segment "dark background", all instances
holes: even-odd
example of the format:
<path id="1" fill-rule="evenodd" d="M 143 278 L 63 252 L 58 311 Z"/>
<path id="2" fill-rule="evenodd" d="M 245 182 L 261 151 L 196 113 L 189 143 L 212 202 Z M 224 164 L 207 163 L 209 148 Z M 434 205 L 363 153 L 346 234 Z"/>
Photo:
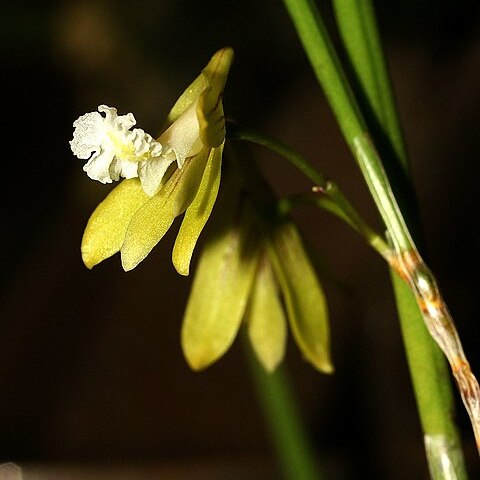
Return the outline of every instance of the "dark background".
<path id="1" fill-rule="evenodd" d="M 147 1 L 123 2 L 82 0 L 73 2 L 12 2 L 1 10 L 0 31 L 2 112 L 2 217 L 0 291 L 0 461 L 14 461 L 22 465 L 156 465 L 154 478 L 236 478 L 277 478 L 269 439 L 257 404 L 239 340 L 218 364 L 199 374 L 188 370 L 179 346 L 179 330 L 190 281 L 175 274 L 170 258 L 175 232 L 170 232 L 141 266 L 126 275 L 115 256 L 89 272 L 81 262 L 79 247 L 85 221 L 110 188 L 88 180 L 68 144 L 76 117 L 104 103 L 118 108 L 120 113 L 134 112 L 140 127 L 155 135 L 171 105 L 217 49 L 230 44 L 237 54 L 223 102 L 228 116 L 280 138 L 297 148 L 328 176 L 333 177 L 370 221 L 379 227 L 370 198 L 314 78 L 280 1 Z M 379 2 L 379 20 L 411 156 L 429 259 L 452 311 L 474 371 L 480 372 L 477 308 L 478 222 L 477 206 L 480 110 L 480 11 L 476 1 L 435 2 Z M 321 211 L 305 210 L 296 215 L 306 237 L 328 261 L 334 273 L 348 288 L 343 290 L 325 279 L 330 308 L 335 376 L 322 376 L 305 363 L 290 339 L 287 360 L 305 419 L 327 478 L 427 478 L 422 441 L 385 265 L 347 227 Z M 307 190 L 312 186 L 285 161 L 261 149 L 253 150 L 279 195 Z M 459 402 L 459 420 L 472 477 L 480 470 L 469 423 Z M 192 465 L 192 477 L 182 476 L 178 466 Z"/>

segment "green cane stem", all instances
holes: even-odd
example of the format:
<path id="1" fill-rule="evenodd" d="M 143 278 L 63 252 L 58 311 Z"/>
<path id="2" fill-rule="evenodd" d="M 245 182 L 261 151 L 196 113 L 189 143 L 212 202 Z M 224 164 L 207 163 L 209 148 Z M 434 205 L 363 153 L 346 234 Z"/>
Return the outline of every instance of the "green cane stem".
<path id="1" fill-rule="evenodd" d="M 429 332 L 447 357 L 472 423 L 478 446 L 480 449 L 480 388 L 466 359 L 452 320 L 444 301 L 440 294 L 434 277 L 421 258 L 414 244 L 392 191 L 380 158 L 367 132 L 367 126 L 344 74 L 318 10 L 313 0 L 283 0 L 286 6 L 319 82 L 322 86 L 339 124 L 341 130 L 364 176 L 365 180 L 385 224 L 395 252 L 389 263 L 409 286 L 415 297 Z"/>
<path id="2" fill-rule="evenodd" d="M 467 477 L 458 431 L 454 419 L 454 403 L 446 359 L 427 332 L 414 295 L 401 279 L 392 271 L 392 280 L 405 348 L 420 418 L 425 437 L 425 445 L 431 477 L 435 479 L 460 478 Z M 366 116 L 367 121 L 383 156 L 398 164 L 390 169 L 390 173 L 397 173 L 393 180 L 403 192 L 411 193 L 410 171 L 408 158 L 377 26 L 373 4 L 370 0 L 360 2 L 353 0 L 334 0 L 333 4 L 339 30 L 353 74 L 353 84 Z M 414 199 L 410 198 L 404 204 L 403 212 L 408 207 L 407 215 L 410 219 L 419 217 L 412 211 L 415 206 Z M 403 177 L 410 185 L 401 185 Z"/>

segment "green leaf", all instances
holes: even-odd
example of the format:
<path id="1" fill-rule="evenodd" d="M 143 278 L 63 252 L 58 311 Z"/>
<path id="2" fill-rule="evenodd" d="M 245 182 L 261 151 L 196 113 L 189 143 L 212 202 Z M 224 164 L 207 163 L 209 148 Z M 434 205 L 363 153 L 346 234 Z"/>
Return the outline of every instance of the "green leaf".
<path id="1" fill-rule="evenodd" d="M 284 357 L 287 337 L 286 319 L 276 283 L 268 256 L 264 255 L 260 262 L 250 297 L 249 303 L 245 317 L 248 327 L 248 335 L 253 349 L 259 361 L 268 372 L 273 372 Z"/>
<path id="2" fill-rule="evenodd" d="M 249 218 L 244 217 L 239 224 L 223 217 L 218 218 L 220 222 L 202 251 L 183 321 L 181 338 L 183 351 L 187 361 L 193 370 L 203 369 L 220 358 L 228 349 L 234 340 L 242 320 L 255 274 L 259 252 L 255 242 L 255 234 Z"/>
<path id="3" fill-rule="evenodd" d="M 211 149 L 205 170 L 195 198 L 187 209 L 174 246 L 172 256 L 173 263 L 178 273 L 182 275 L 188 275 L 191 258 L 198 239 L 211 213 L 217 197 L 221 176 L 221 169 L 223 145 L 218 148 Z"/>
<path id="4" fill-rule="evenodd" d="M 126 231 L 125 238 L 121 251 L 122 265 L 125 271 L 132 270 L 145 258 L 166 233 L 177 216 L 184 212 L 195 196 L 197 192 L 207 158 L 204 150 L 198 155 L 186 160 L 182 169 L 176 169 L 162 189 L 146 203 L 134 214 Z"/>
<path id="5" fill-rule="evenodd" d="M 127 229 L 132 217 L 139 208 L 150 199 L 144 192 L 138 179 L 123 180 L 116 188 L 114 188 L 109 194 L 97 207 L 89 219 L 82 239 L 81 250 L 83 262 L 90 269 L 102 261 L 118 252 L 123 244 Z"/>
<path id="6" fill-rule="evenodd" d="M 330 357 L 329 327 L 326 300 L 315 272 L 308 257 L 297 229 L 290 221 L 278 225 L 269 242 L 269 253 L 285 302 L 291 329 L 296 342 L 306 359 L 310 362 L 319 370 L 325 373 L 334 372 Z"/>

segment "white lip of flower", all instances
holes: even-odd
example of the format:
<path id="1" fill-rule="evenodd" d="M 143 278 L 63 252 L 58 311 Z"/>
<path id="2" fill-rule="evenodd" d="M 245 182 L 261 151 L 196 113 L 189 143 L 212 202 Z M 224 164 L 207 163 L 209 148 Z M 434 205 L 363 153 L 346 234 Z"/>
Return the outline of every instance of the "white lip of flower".
<path id="1" fill-rule="evenodd" d="M 158 191 L 163 177 L 170 164 L 177 160 L 178 167 L 182 169 L 185 158 L 197 155 L 203 146 L 199 136 L 199 126 L 196 114 L 196 101 L 162 134 L 158 142 L 140 128 L 129 130 L 137 123 L 132 113 L 118 117 L 116 109 L 101 104 L 96 112 L 88 113 L 79 117 L 73 124 L 75 128 L 72 141 L 69 142 L 73 152 L 79 159 L 89 159 L 83 168 L 89 177 L 102 183 L 109 183 L 122 177 L 127 179 L 139 177 L 146 195 L 152 196 Z"/>

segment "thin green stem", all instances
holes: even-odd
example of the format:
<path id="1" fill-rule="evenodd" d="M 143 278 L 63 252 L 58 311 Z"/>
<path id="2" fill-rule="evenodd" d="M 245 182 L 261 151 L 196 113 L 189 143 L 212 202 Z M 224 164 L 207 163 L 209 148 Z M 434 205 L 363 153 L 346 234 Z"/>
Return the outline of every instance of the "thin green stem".
<path id="1" fill-rule="evenodd" d="M 368 135 L 366 123 L 361 113 L 341 66 L 321 17 L 313 0 L 283 0 L 286 6 L 299 35 L 311 64 L 318 79 L 321 84 L 333 110 L 345 139 L 350 147 L 363 174 L 381 216 L 391 236 L 393 245 L 397 251 L 413 249 L 414 245 L 394 197 L 386 174 L 377 152 Z"/>
<path id="2" fill-rule="evenodd" d="M 367 243 L 388 261 L 391 256 L 391 249 L 380 235 L 372 229 L 348 200 L 338 186 L 333 182 L 327 179 L 311 165 L 305 157 L 289 146 L 270 136 L 265 135 L 237 124 L 229 123 L 227 133 L 229 138 L 241 140 L 263 146 L 277 153 L 294 165 L 316 184 L 309 195 L 300 195 L 282 200 L 279 206 L 281 208 L 291 208 L 294 204 L 307 203 L 313 204 L 333 214 L 344 221 L 365 239 Z"/>
<path id="3" fill-rule="evenodd" d="M 453 479 L 463 480 L 468 479 L 458 431 L 454 418 L 455 410 L 451 385 L 445 358 L 425 327 L 421 313 L 409 288 L 391 269 L 391 276 L 404 344 L 419 414 L 423 431 L 427 459 L 432 479 Z"/>
<path id="4" fill-rule="evenodd" d="M 319 195 L 315 193 L 308 194 L 296 194 L 284 197 L 278 201 L 278 209 L 282 215 L 288 215 L 292 210 L 301 206 L 312 205 L 320 208 L 336 216 L 343 221 L 363 237 L 367 244 L 379 254 L 387 261 L 390 257 L 392 252 L 390 248 L 383 238 L 361 219 L 355 219 L 354 214 L 346 214 L 345 209 L 339 207 L 338 203 L 328 195 Z"/>
<path id="5" fill-rule="evenodd" d="M 310 164 L 306 158 L 288 145 L 282 142 L 277 139 L 259 132 L 253 129 L 231 122 L 227 122 L 227 134 L 228 138 L 241 140 L 256 144 L 267 148 L 277 153 L 288 160 L 300 170 L 308 178 L 317 186 L 323 189 L 327 189 L 328 180 Z"/>
<path id="6" fill-rule="evenodd" d="M 299 410 L 285 367 L 280 365 L 274 373 L 266 373 L 253 354 L 249 345 L 245 345 L 246 355 L 254 383 L 270 434 L 286 480 L 320 480 L 325 477 L 320 473 L 319 468 L 315 461 L 315 451 L 308 437 L 300 415 Z"/>

